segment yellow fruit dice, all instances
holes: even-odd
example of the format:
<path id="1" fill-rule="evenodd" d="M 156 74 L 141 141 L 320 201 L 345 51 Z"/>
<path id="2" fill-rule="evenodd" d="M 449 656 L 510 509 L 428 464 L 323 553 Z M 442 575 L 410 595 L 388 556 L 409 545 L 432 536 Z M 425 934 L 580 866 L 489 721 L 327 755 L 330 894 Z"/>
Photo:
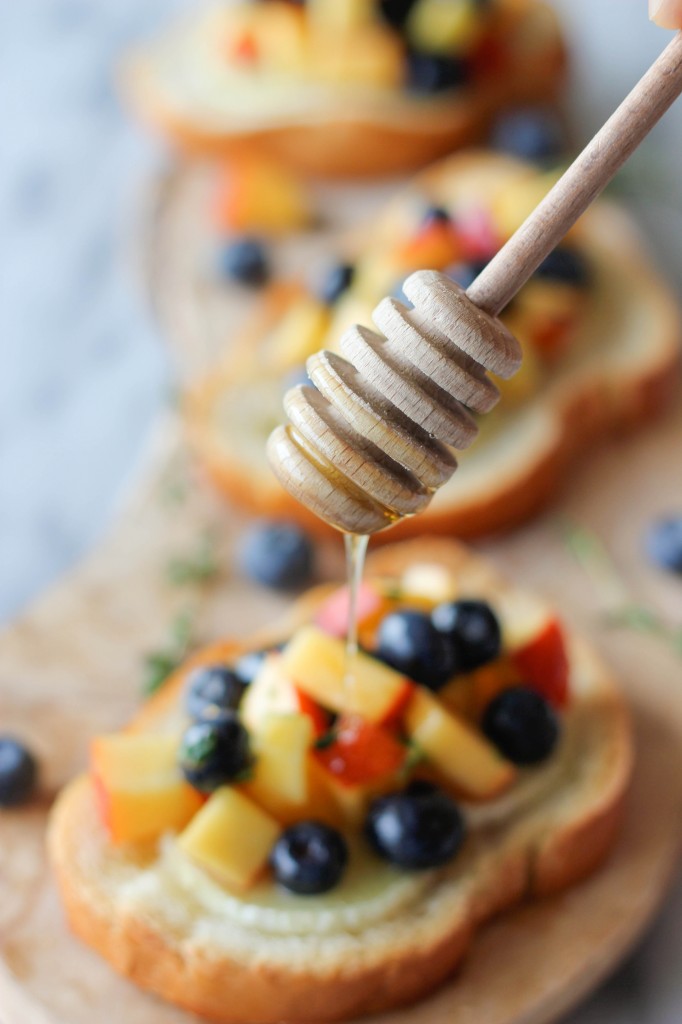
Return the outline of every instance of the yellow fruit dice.
<path id="1" fill-rule="evenodd" d="M 416 688 L 405 714 L 405 724 L 408 734 L 443 778 L 472 798 L 483 800 L 492 798 L 506 789 L 515 778 L 515 767 L 502 758 L 491 744 L 471 727 L 446 710 L 435 697 L 424 689 Z"/>
<path id="2" fill-rule="evenodd" d="M 273 716 L 292 715 L 300 710 L 294 686 L 284 669 L 282 656 L 278 652 L 267 655 L 252 682 L 246 690 L 240 706 L 240 716 L 250 732 L 257 732 L 265 720 Z"/>
<path id="3" fill-rule="evenodd" d="M 306 11 L 313 32 L 333 35 L 339 32 L 351 32 L 362 28 L 372 23 L 374 19 L 375 0 L 307 0 Z"/>
<path id="4" fill-rule="evenodd" d="M 475 44 L 479 37 L 484 23 L 481 13 L 480 5 L 473 0 L 418 0 L 410 13 L 407 24 L 407 33 L 411 42 L 418 50 L 449 54 L 466 52 Z"/>
<path id="5" fill-rule="evenodd" d="M 121 733 L 97 737 L 92 741 L 90 750 L 91 772 L 103 820 L 114 843 L 136 843 L 156 840 L 164 832 L 181 830 L 202 805 L 202 797 L 186 783 L 177 765 L 178 738 L 174 735 L 131 733 Z"/>
<path id="6" fill-rule="evenodd" d="M 314 626 L 305 626 L 296 633 L 283 652 L 282 665 L 285 674 L 300 689 L 322 705 L 335 711 L 355 713 L 371 722 L 380 723 L 397 714 L 408 699 L 412 684 L 392 668 L 360 652 L 354 660 L 351 680 L 346 681 L 346 649 L 344 641 L 331 636 Z"/>
<path id="7" fill-rule="evenodd" d="M 309 70 L 312 78 L 340 85 L 353 84 L 385 88 L 397 88 L 402 84 L 404 73 L 404 50 L 400 41 L 392 32 L 377 24 L 368 26 L 357 32 L 336 32 L 333 36 L 332 45 L 322 46 L 319 39 L 313 39 L 309 57 Z"/>
<path id="8" fill-rule="evenodd" d="M 312 720 L 307 714 L 269 715 L 260 722 L 256 732 L 252 733 L 253 747 L 256 758 L 253 776 L 245 786 L 244 791 L 258 803 L 279 819 L 290 818 L 298 810 L 302 818 L 310 796 L 308 765 L 308 753 L 314 741 L 314 728 Z"/>
<path id="9" fill-rule="evenodd" d="M 277 235 L 304 228 L 311 223 L 313 216 L 305 188 L 297 178 L 275 163 L 260 159 L 242 157 L 227 167 L 219 176 L 214 205 L 216 221 L 223 229 L 240 232 L 254 231 Z"/>
<path id="10" fill-rule="evenodd" d="M 540 390 L 545 378 L 545 371 L 534 348 L 527 340 L 527 335 L 523 311 L 512 309 L 504 318 L 506 324 L 511 331 L 522 344 L 523 350 L 523 358 L 519 370 L 510 378 L 506 380 L 495 378 L 495 383 L 500 392 L 500 399 L 506 409 L 517 408 L 525 403 Z"/>
<path id="11" fill-rule="evenodd" d="M 407 568 L 400 579 L 400 588 L 401 600 L 408 602 L 413 599 L 426 602 L 431 606 L 441 603 L 452 601 L 457 598 L 459 590 L 457 579 L 446 567 L 435 563 L 417 563 Z"/>
<path id="12" fill-rule="evenodd" d="M 266 866 L 273 845 L 281 831 L 280 824 L 245 795 L 232 787 L 224 786 L 215 791 L 178 838 L 178 844 L 184 853 L 224 884 L 243 891 L 253 885 Z"/>

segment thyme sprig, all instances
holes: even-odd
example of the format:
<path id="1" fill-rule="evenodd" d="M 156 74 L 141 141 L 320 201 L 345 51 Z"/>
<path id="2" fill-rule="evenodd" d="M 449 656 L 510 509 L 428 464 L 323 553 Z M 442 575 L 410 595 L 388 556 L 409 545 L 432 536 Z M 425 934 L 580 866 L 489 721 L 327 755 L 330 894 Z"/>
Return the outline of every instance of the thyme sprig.
<path id="1" fill-rule="evenodd" d="M 195 614 L 190 608 L 184 608 L 172 621 L 167 641 L 160 648 L 148 652 L 144 658 L 145 672 L 142 689 L 145 696 L 150 696 L 157 691 L 166 680 L 179 666 L 185 658 L 190 648 L 194 644 L 195 630 Z"/>

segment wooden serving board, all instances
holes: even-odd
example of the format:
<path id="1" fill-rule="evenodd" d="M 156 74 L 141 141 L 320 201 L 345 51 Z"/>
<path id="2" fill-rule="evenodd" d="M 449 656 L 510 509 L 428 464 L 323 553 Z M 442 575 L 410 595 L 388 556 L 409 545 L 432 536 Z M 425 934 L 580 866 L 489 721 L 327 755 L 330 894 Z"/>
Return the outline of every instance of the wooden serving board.
<path id="1" fill-rule="evenodd" d="M 45 856 L 44 835 L 49 805 L 57 789 L 85 765 L 88 739 L 92 732 L 115 729 L 125 721 L 139 699 L 144 655 L 167 642 L 170 622 L 190 605 L 196 622 L 196 641 L 249 632 L 266 623 L 286 606 L 284 600 L 247 582 L 233 566 L 244 521 L 218 501 L 190 467 L 177 420 L 170 413 L 160 422 L 138 489 L 116 530 L 94 555 L 0 635 L 0 729 L 24 736 L 39 755 L 43 772 L 40 798 L 25 810 L 0 813 L 0 1022 L 15 1024 L 182 1024 L 188 1016 L 135 989 L 68 934 Z M 654 638 L 601 628 L 598 600 L 586 576 L 567 551 L 555 514 L 550 515 L 511 538 L 483 546 L 499 567 L 556 600 L 569 622 L 587 633 L 615 667 L 632 701 L 638 744 L 637 769 L 623 835 L 608 866 L 591 880 L 562 896 L 520 910 L 487 927 L 477 938 L 457 980 L 415 1007 L 374 1019 L 380 1024 L 545 1024 L 575 1004 L 618 963 L 647 925 L 661 901 L 677 864 L 682 826 L 682 660 Z M 682 409 L 665 422 L 625 442 L 602 448 L 574 477 L 561 513 L 596 529 L 607 541 L 639 600 L 650 602 L 680 622 L 680 584 L 648 568 L 640 552 L 640 531 L 655 513 L 682 506 L 679 462 L 682 439 Z M 208 586 L 176 586 L 167 581 L 168 560 L 192 554 L 207 531 L 216 536 L 221 571 Z M 342 577 L 341 544 L 330 544 L 321 550 L 320 575 Z M 176 346 L 193 335 L 178 329 L 171 334 Z"/>

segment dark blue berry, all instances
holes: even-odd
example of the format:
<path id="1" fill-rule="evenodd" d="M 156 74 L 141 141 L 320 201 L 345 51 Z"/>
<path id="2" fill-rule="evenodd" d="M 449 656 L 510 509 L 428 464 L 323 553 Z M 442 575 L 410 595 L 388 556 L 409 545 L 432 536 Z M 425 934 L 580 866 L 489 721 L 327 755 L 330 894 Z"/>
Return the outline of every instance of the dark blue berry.
<path id="1" fill-rule="evenodd" d="M 379 8 L 382 18 L 395 28 L 400 29 L 404 26 L 412 8 L 417 0 L 379 0 Z"/>
<path id="2" fill-rule="evenodd" d="M 672 516 L 661 520 L 651 526 L 646 535 L 645 541 L 647 553 L 654 563 L 667 570 L 682 574 L 682 516 Z"/>
<path id="3" fill-rule="evenodd" d="M 381 621 L 377 636 L 376 656 L 413 680 L 433 690 L 438 690 L 458 671 L 455 649 L 448 639 L 435 628 L 429 616 L 419 611 L 401 610 L 389 614 Z"/>
<path id="4" fill-rule="evenodd" d="M 466 290 L 480 274 L 487 264 L 487 259 L 478 261 L 464 262 L 450 265 L 445 271 L 446 276 Z"/>
<path id="5" fill-rule="evenodd" d="M 270 275 L 269 261 L 265 247 L 258 239 L 247 237 L 242 237 L 225 244 L 221 251 L 220 258 L 220 264 L 222 272 L 225 276 L 242 284 L 254 287 L 260 287 L 266 283 Z"/>
<path id="6" fill-rule="evenodd" d="M 402 868 L 410 870 L 420 870 L 438 867 L 451 861 L 459 850 L 465 837 L 465 828 L 463 818 L 455 802 L 439 788 L 427 782 L 414 782 L 405 791 L 378 798 L 371 804 L 365 824 L 365 834 L 371 845 L 381 857 Z"/>
<path id="7" fill-rule="evenodd" d="M 354 275 L 355 269 L 352 264 L 342 263 L 331 268 L 328 272 L 320 287 L 319 294 L 321 301 L 328 305 L 332 305 L 336 303 L 343 293 L 345 293 L 352 283 Z"/>
<path id="8" fill-rule="evenodd" d="M 283 522 L 262 522 L 253 527 L 246 536 L 242 550 L 241 563 L 244 570 L 250 577 L 262 584 L 278 589 L 295 589 L 308 583 L 312 575 L 314 566 L 314 550 L 311 540 L 301 528 L 294 524 Z"/>
<path id="9" fill-rule="evenodd" d="M 505 758 L 517 765 L 532 765 L 546 760 L 554 750 L 560 734 L 559 722 L 555 713 L 547 701 L 536 692 L 524 687 L 514 687 L 499 694 L 489 705 L 484 714 L 482 725 L 483 732 Z"/>
<path id="10" fill-rule="evenodd" d="M 491 131 L 490 141 L 493 148 L 506 152 L 524 159 L 543 164 L 557 161 L 562 155 L 564 148 L 564 134 L 558 118 L 553 112 L 538 108 L 522 108 L 502 114 L 496 120 Z"/>
<path id="11" fill-rule="evenodd" d="M 478 600 L 460 600 L 437 606 L 432 613 L 432 621 L 436 629 L 449 639 L 457 653 L 457 660 L 461 671 L 470 671 L 498 658 L 501 648 L 501 631 L 498 619 L 488 604 Z"/>
<path id="12" fill-rule="evenodd" d="M 211 665 L 197 668 L 190 673 L 186 686 L 185 706 L 188 714 L 195 719 L 216 718 L 226 711 L 233 711 L 239 706 L 245 687 L 234 671 L 224 665 Z"/>
<path id="13" fill-rule="evenodd" d="M 591 268 L 585 256 L 577 250 L 566 246 L 562 246 L 552 251 L 539 266 L 535 272 L 535 277 L 570 284 L 584 289 L 590 285 L 592 278 Z"/>
<path id="14" fill-rule="evenodd" d="M 18 739 L 10 736 L 0 736 L 0 807 L 11 807 L 21 805 L 29 799 L 35 787 L 37 779 L 37 764 L 34 757 Z"/>
<path id="15" fill-rule="evenodd" d="M 343 836 L 336 830 L 325 824 L 314 821 L 301 821 L 287 828 L 275 843 L 270 856 L 270 864 L 277 882 L 289 890 L 300 895 L 314 895 L 326 892 L 335 887 L 343 876 L 348 860 L 348 849 Z"/>
<path id="16" fill-rule="evenodd" d="M 221 786 L 242 779 L 252 763 L 248 734 L 235 712 L 226 711 L 220 718 L 196 722 L 186 730 L 180 746 L 179 765 L 187 781 L 201 792 L 212 792 Z"/>
<path id="17" fill-rule="evenodd" d="M 469 66 L 466 60 L 459 57 L 430 54 L 412 51 L 408 54 L 407 63 L 407 87 L 415 92 L 431 94 L 439 92 L 465 84 L 470 76 Z"/>
<path id="18" fill-rule="evenodd" d="M 423 217 L 422 226 L 426 226 L 435 223 L 447 224 L 451 223 L 452 219 L 448 210 L 442 206 L 432 205 L 427 208 Z"/>
<path id="19" fill-rule="evenodd" d="M 266 650 L 249 651 L 240 657 L 235 664 L 233 670 L 241 684 L 245 687 L 251 684 L 260 670 L 266 657 L 269 652 Z"/>

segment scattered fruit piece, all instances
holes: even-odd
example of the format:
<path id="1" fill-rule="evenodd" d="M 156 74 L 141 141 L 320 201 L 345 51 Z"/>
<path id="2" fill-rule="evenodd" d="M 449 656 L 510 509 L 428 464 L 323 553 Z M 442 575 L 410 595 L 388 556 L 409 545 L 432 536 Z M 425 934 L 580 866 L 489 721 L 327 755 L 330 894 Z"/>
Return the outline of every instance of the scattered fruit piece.
<path id="1" fill-rule="evenodd" d="M 266 866 L 273 845 L 282 829 L 279 823 L 239 791 L 231 787 L 222 787 L 213 794 L 178 838 L 178 846 L 192 859 L 223 883 L 241 890 L 252 886 Z"/>
<path id="2" fill-rule="evenodd" d="M 406 269 L 427 268 L 441 270 L 461 258 L 462 246 L 454 225 L 450 218 L 445 219 L 432 217 L 422 225 L 414 236 L 397 248 L 395 256 L 398 265 Z"/>
<path id="3" fill-rule="evenodd" d="M 411 610 L 401 610 L 389 614 L 381 621 L 377 635 L 376 656 L 395 669 L 416 682 L 433 690 L 438 690 L 451 678 L 459 668 L 456 649 L 447 636 L 436 628 L 428 614 Z"/>
<path id="4" fill-rule="evenodd" d="M 481 800 L 490 799 L 504 791 L 514 779 L 515 771 L 512 765 L 501 757 L 495 748 L 474 729 L 447 711 L 435 697 L 422 688 L 416 688 L 406 712 L 404 721 L 407 733 L 445 780 L 472 797 Z"/>
<path id="5" fill-rule="evenodd" d="M 289 890 L 300 895 L 314 895 L 326 892 L 333 888 L 340 882 L 348 861 L 348 849 L 343 836 L 336 830 L 325 824 L 315 821 L 301 821 L 286 829 L 275 843 L 270 856 L 270 863 L 277 882 Z"/>
<path id="6" fill-rule="evenodd" d="M 304 808 L 310 797 L 308 781 L 308 753 L 314 740 L 314 730 L 311 718 L 302 712 L 283 715 L 270 715 L 259 724 L 259 729 L 253 736 L 255 763 L 252 777 L 245 786 L 245 791 L 276 818 L 278 808 L 288 811 L 295 807 Z"/>
<path id="7" fill-rule="evenodd" d="M 395 777 L 405 764 L 407 749 L 389 730 L 354 715 L 340 721 L 334 729 L 331 741 L 315 751 L 315 756 L 328 772 L 346 786 L 367 785 Z"/>
<path id="8" fill-rule="evenodd" d="M 302 295 L 288 306 L 270 335 L 268 345 L 268 359 L 270 371 L 282 374 L 305 363 L 308 357 L 322 347 L 329 328 L 330 320 L 330 309 L 320 300 L 312 296 Z"/>
<path id="9" fill-rule="evenodd" d="M 216 224 L 220 230 L 237 233 L 280 234 L 303 229 L 311 223 L 313 218 L 306 192 L 301 182 L 278 164 L 256 159 L 241 159 L 229 165 L 221 172 L 217 185 L 213 207 Z"/>
<path id="10" fill-rule="evenodd" d="M 314 625 L 301 627 L 282 653 L 283 671 L 299 688 L 325 707 L 338 712 L 354 712 L 369 721 L 380 724 L 399 714 L 409 697 L 413 685 L 405 677 L 380 661 L 361 652 L 354 659 L 351 685 L 346 685 L 346 651 L 344 642 L 327 634 Z"/>
<path id="11" fill-rule="evenodd" d="M 431 604 L 450 601 L 456 597 L 458 586 L 456 578 L 443 566 L 433 563 L 420 563 L 409 566 L 400 579 L 400 590 L 401 600 L 408 602 L 412 599 L 423 599 Z"/>
<path id="12" fill-rule="evenodd" d="M 348 586 L 344 586 L 335 591 L 321 606 L 315 617 L 315 624 L 327 633 L 338 638 L 345 638 L 348 631 L 350 608 L 350 594 Z M 379 618 L 386 612 L 390 602 L 370 583 L 363 581 L 358 589 L 356 604 L 356 616 L 359 629 L 378 623 Z"/>
<path id="13" fill-rule="evenodd" d="M 520 674 L 522 682 L 538 693 L 556 707 L 561 708 L 568 704 L 570 667 L 562 628 L 555 618 L 550 618 L 543 623 L 533 636 L 514 648 L 510 654 L 511 661 Z"/>
<path id="14" fill-rule="evenodd" d="M 439 867 L 451 861 L 460 849 L 465 837 L 464 821 L 456 804 L 444 791 L 426 781 L 414 781 L 403 791 L 378 798 L 371 805 L 365 826 L 366 837 L 377 853 L 383 858 L 403 869 L 420 870 Z"/>
<path id="15" fill-rule="evenodd" d="M 563 245 L 555 249 L 544 259 L 535 272 L 535 276 L 573 285 L 579 288 L 587 288 L 592 282 L 592 273 L 589 264 L 583 253 L 572 247 Z"/>
<path id="16" fill-rule="evenodd" d="M 182 830 L 202 804 L 202 796 L 186 783 L 177 764 L 178 737 L 165 734 L 122 733 L 96 737 L 91 743 L 90 752 L 91 769 L 100 812 L 113 843 L 136 843 L 156 840 L 163 832 Z"/>
<path id="17" fill-rule="evenodd" d="M 483 23 L 477 0 L 417 0 L 409 15 L 406 28 L 408 38 L 412 46 L 420 52 L 443 54 L 448 55 L 465 53 L 471 49 L 481 35 Z"/>
<path id="18" fill-rule="evenodd" d="M 653 562 L 664 569 L 677 573 L 682 573 L 682 516 L 672 516 L 661 520 L 651 526 L 646 535 L 646 549 Z"/>
<path id="19" fill-rule="evenodd" d="M 241 717 L 248 729 L 255 733 L 261 731 L 262 723 L 271 717 L 304 714 L 311 720 L 315 736 L 327 731 L 329 719 L 323 708 L 307 694 L 296 687 L 284 671 L 282 655 L 278 652 L 270 652 L 263 661 L 244 698 L 240 710 Z"/>
<path id="20" fill-rule="evenodd" d="M 210 793 L 227 783 L 238 781 L 251 766 L 250 737 L 235 712 L 226 712 L 216 721 L 202 721 L 192 724 L 186 731 L 182 739 L 179 752 L 179 764 L 185 779 L 200 792 Z"/>
<path id="21" fill-rule="evenodd" d="M 289 590 L 301 587 L 310 581 L 314 567 L 314 547 L 307 534 L 295 524 L 286 522 L 265 521 L 255 525 L 248 531 L 242 547 L 241 562 L 244 571 L 257 582 L 276 589 Z"/>
<path id="22" fill-rule="evenodd" d="M 214 664 L 197 668 L 190 673 L 186 686 L 185 704 L 188 715 L 194 719 L 212 719 L 217 718 L 226 711 L 235 711 L 241 702 L 245 687 L 234 671 L 225 665 Z"/>
<path id="23" fill-rule="evenodd" d="M 559 738 L 559 724 L 555 713 L 549 703 L 535 691 L 524 687 L 515 687 L 502 693 L 492 701 L 484 715 L 482 724 L 483 732 L 506 758 L 515 764 L 524 766 L 537 764 L 547 759 L 553 751 Z"/>
<path id="24" fill-rule="evenodd" d="M 37 779 L 37 762 L 25 745 L 15 737 L 5 735 L 0 737 L 0 807 L 16 807 L 28 801 L 34 791 Z"/>
<path id="25" fill-rule="evenodd" d="M 460 600 L 438 605 L 432 612 L 432 622 L 436 629 L 447 638 L 455 651 L 458 668 L 463 672 L 471 671 L 482 666 L 498 657 L 501 649 L 501 631 L 499 622 L 491 607 L 485 601 L 471 600 Z"/>
<path id="26" fill-rule="evenodd" d="M 225 276 L 239 283 L 252 287 L 261 287 L 266 283 L 270 275 L 269 261 L 264 245 L 255 238 L 243 237 L 227 243 L 223 246 L 220 256 L 220 264 L 222 272 Z"/>

